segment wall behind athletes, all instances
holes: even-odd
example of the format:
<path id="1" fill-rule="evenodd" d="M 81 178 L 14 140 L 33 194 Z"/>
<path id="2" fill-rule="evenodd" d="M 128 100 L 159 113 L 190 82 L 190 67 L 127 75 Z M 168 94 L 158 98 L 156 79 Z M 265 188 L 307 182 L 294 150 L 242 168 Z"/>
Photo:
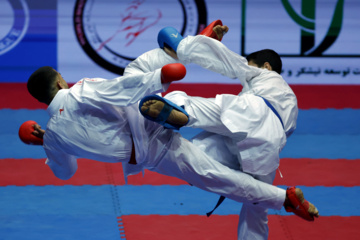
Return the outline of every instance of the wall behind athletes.
<path id="1" fill-rule="evenodd" d="M 0 0 L 0 82 L 25 82 L 31 73 L 39 67 L 46 65 L 51 66 L 58 70 L 68 82 L 75 82 L 84 77 L 95 77 L 112 78 L 121 75 L 125 66 L 142 53 L 157 47 L 157 34 L 164 26 L 172 26 L 178 29 L 184 36 L 195 35 L 214 20 L 220 19 L 231 29 L 222 42 L 232 50 L 243 55 L 265 48 L 275 49 L 283 58 L 283 76 L 291 84 L 360 84 L 360 10 L 360 0 L 242 0 L 124 0 L 120 1 L 110 0 Z M 236 83 L 238 82 L 204 70 L 189 64 L 187 77 L 182 82 L 213 83 Z"/>

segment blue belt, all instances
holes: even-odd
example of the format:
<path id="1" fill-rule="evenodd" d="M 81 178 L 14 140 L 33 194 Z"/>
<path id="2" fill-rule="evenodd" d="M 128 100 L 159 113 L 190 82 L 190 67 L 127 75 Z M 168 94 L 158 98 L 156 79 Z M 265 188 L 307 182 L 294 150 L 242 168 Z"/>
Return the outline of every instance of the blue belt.
<path id="1" fill-rule="evenodd" d="M 269 101 L 262 97 L 257 95 L 259 97 L 263 99 L 266 104 L 273 112 L 278 118 L 280 121 L 283 127 L 284 130 L 284 125 L 282 120 L 280 116 L 276 110 L 270 103 Z"/>
<path id="2" fill-rule="evenodd" d="M 282 126 L 284 130 L 284 125 L 282 120 L 280 116 L 276 110 L 270 103 L 269 101 L 262 97 L 257 95 L 259 97 L 263 99 L 266 104 L 273 112 L 278 118 L 280 121 L 282 125 Z M 221 203 L 225 200 L 225 197 L 224 196 L 220 196 L 220 197 L 216 205 L 213 210 L 207 213 L 208 218 L 210 215 L 211 217 L 211 215 L 218 206 L 222 204 Z M 255 203 L 253 204 L 258 204 L 256 203 Z"/>

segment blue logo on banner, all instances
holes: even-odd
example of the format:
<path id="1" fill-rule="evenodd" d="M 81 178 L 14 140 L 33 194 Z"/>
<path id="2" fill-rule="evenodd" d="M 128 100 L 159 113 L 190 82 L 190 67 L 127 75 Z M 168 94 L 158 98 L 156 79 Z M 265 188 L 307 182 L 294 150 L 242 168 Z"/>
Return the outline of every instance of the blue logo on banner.
<path id="1" fill-rule="evenodd" d="M 44 66 L 48 66 L 57 67 L 57 1 L 41 1 L 19 0 L 0 0 L 0 18 L 1 22 L 0 29 L 0 82 L 26 82 L 29 76 L 38 68 Z"/>
<path id="2" fill-rule="evenodd" d="M 0 1 L 0 12 L 3 17 L 2 22 L 0 29 L 0 55 L 4 54 L 16 46 L 21 40 L 24 36 L 28 28 L 29 24 L 29 10 L 27 5 L 24 0 L 14 0 L 10 1 Z"/>

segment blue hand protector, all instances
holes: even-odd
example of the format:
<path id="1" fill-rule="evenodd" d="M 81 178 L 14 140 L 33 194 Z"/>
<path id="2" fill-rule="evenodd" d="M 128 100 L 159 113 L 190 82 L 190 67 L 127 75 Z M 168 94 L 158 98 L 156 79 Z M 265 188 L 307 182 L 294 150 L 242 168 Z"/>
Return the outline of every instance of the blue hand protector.
<path id="1" fill-rule="evenodd" d="M 161 30 L 160 31 L 158 35 L 158 43 L 161 49 L 162 48 L 163 49 L 165 45 L 167 45 L 172 48 L 176 53 L 177 49 L 177 48 L 180 42 L 183 38 L 182 36 L 175 28 L 171 27 L 166 27 Z"/>

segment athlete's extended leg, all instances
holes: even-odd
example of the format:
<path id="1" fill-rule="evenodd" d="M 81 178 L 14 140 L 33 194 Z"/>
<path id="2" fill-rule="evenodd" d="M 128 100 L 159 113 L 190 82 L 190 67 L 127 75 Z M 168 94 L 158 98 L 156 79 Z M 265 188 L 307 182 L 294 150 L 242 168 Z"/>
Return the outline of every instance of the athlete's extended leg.
<path id="1" fill-rule="evenodd" d="M 148 169 L 163 174 L 176 177 L 185 181 L 201 189 L 221 195 L 239 202 L 251 204 L 257 204 L 264 207 L 275 209 L 281 209 L 286 197 L 286 190 L 258 181 L 251 176 L 242 172 L 231 169 L 214 160 L 190 142 L 183 138 L 179 133 L 173 132 L 170 133 L 171 130 L 164 130 L 159 134 L 157 138 L 151 140 L 148 154 L 150 159 L 146 161 Z M 172 134 L 172 141 L 170 147 L 164 148 L 164 143 L 169 141 L 168 134 Z M 162 149 L 161 153 L 157 149 Z"/>

